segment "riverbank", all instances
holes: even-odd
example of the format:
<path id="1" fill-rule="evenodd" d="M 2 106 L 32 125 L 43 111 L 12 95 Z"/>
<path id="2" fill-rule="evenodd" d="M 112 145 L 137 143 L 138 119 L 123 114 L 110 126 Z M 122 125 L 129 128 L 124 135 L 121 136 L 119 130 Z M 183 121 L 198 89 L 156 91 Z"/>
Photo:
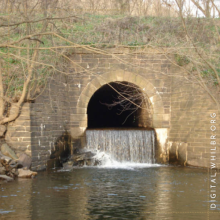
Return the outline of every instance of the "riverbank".
<path id="1" fill-rule="evenodd" d="M 0 185 L 2 181 L 7 182 L 13 181 L 14 179 L 19 178 L 32 178 L 36 176 L 38 172 L 34 172 L 30 170 L 31 164 L 31 158 L 29 157 L 25 154 L 20 154 L 18 158 L 17 156 L 11 148 L 6 144 L 2 144 L 0 154 Z"/>

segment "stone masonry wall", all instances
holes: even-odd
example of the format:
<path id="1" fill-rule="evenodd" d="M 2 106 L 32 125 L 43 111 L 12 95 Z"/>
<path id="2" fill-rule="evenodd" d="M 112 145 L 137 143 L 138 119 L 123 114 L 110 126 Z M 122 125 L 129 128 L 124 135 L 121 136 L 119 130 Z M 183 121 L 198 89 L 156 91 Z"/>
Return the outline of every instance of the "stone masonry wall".
<path id="1" fill-rule="evenodd" d="M 18 145 L 19 141 L 23 144 L 18 146 L 31 146 L 32 159 L 33 161 L 32 167 L 36 170 L 44 169 L 57 150 L 54 145 L 61 136 L 66 133 L 71 135 L 73 147 L 84 147 L 86 142 L 85 133 L 87 126 L 87 106 L 90 99 L 94 93 L 105 84 L 116 81 L 126 81 L 134 84 L 140 87 L 147 96 L 151 105 L 151 127 L 155 129 L 157 140 L 157 162 L 164 163 L 170 163 L 195 166 L 206 167 L 210 167 L 210 148 L 212 147 L 210 137 L 216 134 L 219 128 L 220 122 L 216 106 L 207 93 L 196 82 L 188 81 L 183 77 L 185 73 L 181 70 L 176 68 L 166 57 L 155 50 L 146 51 L 143 55 L 138 49 L 120 48 L 113 48 L 111 49 L 106 49 L 106 54 L 97 53 L 83 49 L 76 49 L 69 56 L 72 61 L 69 65 L 68 70 L 69 74 L 65 76 L 60 74 L 51 77 L 43 93 L 36 99 L 34 103 L 28 104 L 29 109 L 15 121 L 15 125 L 10 125 L 7 135 L 7 141 L 13 146 Z M 210 114 L 217 113 L 216 122 L 216 131 L 211 131 Z M 215 159 L 218 168 L 220 168 L 220 158 L 219 145 L 216 144 Z M 144 122 L 139 124 L 146 124 L 144 120 L 148 117 L 145 112 L 141 117 Z M 219 143 L 219 137 L 216 136 L 216 143 Z M 24 122 L 24 128 L 18 127 Z M 22 150 L 28 150 L 23 147 Z M 27 119 L 21 117 L 27 117 Z"/>
<path id="2" fill-rule="evenodd" d="M 30 109 L 30 103 L 26 103 L 22 106 L 21 113 L 18 118 L 14 121 L 9 123 L 7 129 L 6 135 L 5 136 L 5 140 L 8 145 L 14 150 L 15 150 L 18 155 L 22 153 L 26 153 L 27 155 L 31 156 L 31 128 Z M 13 112 L 14 109 L 11 109 L 10 112 Z"/>
<path id="3" fill-rule="evenodd" d="M 151 51 L 144 55 L 138 52 L 132 51 L 132 55 L 127 53 L 131 53 L 130 49 L 119 49 L 107 50 L 108 53 L 112 53 L 116 55 L 118 59 L 116 59 L 111 55 L 106 55 L 88 52 L 82 49 L 78 49 L 70 56 L 75 64 L 70 67 L 77 72 L 82 72 L 84 67 L 87 71 L 91 72 L 89 76 L 88 75 L 82 78 L 73 74 L 69 76 L 68 82 L 75 82 L 69 84 L 69 96 L 74 93 L 75 97 L 74 102 L 70 103 L 70 122 L 71 124 L 70 129 L 72 137 L 76 139 L 80 139 L 81 146 L 85 146 L 85 131 L 87 127 L 87 105 L 92 95 L 102 86 L 108 83 L 116 81 L 125 81 L 133 83 L 141 88 L 147 95 L 152 105 L 152 127 L 155 128 L 156 133 L 164 134 L 167 135 L 170 124 L 170 116 L 171 102 L 170 98 L 171 86 L 171 80 L 166 75 L 171 64 L 165 56 L 155 51 Z M 163 137 L 162 142 L 158 141 L 157 155 L 159 156 L 158 162 L 168 162 L 168 153 L 166 149 L 165 142 L 167 142 L 167 138 Z M 143 110 L 143 115 L 141 115 L 143 122 L 139 123 L 143 125 L 146 124 L 145 119 L 149 117 L 145 115 Z M 83 68 L 79 68 L 80 65 Z"/>
<path id="4" fill-rule="evenodd" d="M 70 127 L 72 136 L 78 136 L 85 142 L 84 134 L 87 124 L 86 107 L 90 99 L 92 94 L 104 84 L 113 81 L 130 81 L 144 89 L 153 105 L 153 113 L 159 109 L 158 114 L 153 114 L 153 127 L 157 134 L 158 144 L 164 146 L 159 146 L 158 161 L 171 163 L 175 155 L 175 163 L 185 165 L 205 167 L 210 166 L 210 148 L 214 146 L 210 144 L 210 137 L 214 134 L 210 129 L 210 114 L 217 113 L 216 105 L 205 90 L 195 82 L 184 80 L 185 73 L 171 64 L 164 55 L 154 51 L 144 54 L 137 53 L 129 54 L 129 49 L 107 50 L 116 54 L 119 60 L 114 59 L 114 56 L 99 54 L 93 54 L 83 50 L 78 50 L 70 57 L 77 63 L 77 67 L 80 65 L 88 70 L 95 68 L 92 75 L 81 82 L 73 76 L 70 76 L 75 83 L 80 87 L 77 92 L 81 95 L 77 102 L 77 96 L 74 103 L 70 104 L 71 110 L 71 123 L 76 123 Z M 218 169 L 220 166 L 220 158 L 219 145 L 217 145 L 216 152 L 216 162 Z M 142 77 L 148 81 L 142 85 L 137 77 L 137 75 Z M 218 128 L 220 123 L 217 115 L 216 126 Z M 152 90 L 152 87 L 147 88 L 148 84 L 154 85 Z M 216 143 L 219 143 L 219 137 L 217 136 Z M 73 93 L 70 88 L 69 94 Z M 78 72 L 80 70 L 73 66 Z M 103 75 L 103 79 L 98 77 Z M 123 62 L 117 61 L 122 59 Z"/>
<path id="5" fill-rule="evenodd" d="M 47 164 L 50 160 L 52 155 L 58 151 L 59 151 L 55 145 L 58 139 L 66 132 L 68 133 L 69 123 L 69 103 L 67 93 L 67 82 L 65 76 L 58 74 L 50 79 L 46 88 L 43 92 L 30 107 L 31 109 L 31 138 L 32 160 L 32 170 L 41 170 L 46 168 Z"/>
<path id="6" fill-rule="evenodd" d="M 220 123 L 217 107 L 216 105 L 206 91 L 199 86 L 197 82 L 182 82 L 180 86 L 178 78 L 173 78 L 173 82 L 171 96 L 171 123 L 169 135 L 169 144 L 173 151 L 182 151 L 176 154 L 182 164 L 189 165 L 193 166 L 210 167 L 211 162 L 215 162 L 218 168 L 220 168 L 220 149 L 219 145 L 215 145 L 211 144 L 211 141 L 216 141 L 216 143 L 219 143 L 218 131 Z M 213 124 L 217 128 L 213 132 L 210 128 Z M 212 155 L 214 155 L 216 160 L 211 160 Z M 212 134 L 217 136 L 213 139 L 211 138 Z M 215 146 L 217 150 L 212 150 Z M 217 115 L 214 117 L 213 113 Z M 210 122 L 214 119 L 213 123 Z"/>

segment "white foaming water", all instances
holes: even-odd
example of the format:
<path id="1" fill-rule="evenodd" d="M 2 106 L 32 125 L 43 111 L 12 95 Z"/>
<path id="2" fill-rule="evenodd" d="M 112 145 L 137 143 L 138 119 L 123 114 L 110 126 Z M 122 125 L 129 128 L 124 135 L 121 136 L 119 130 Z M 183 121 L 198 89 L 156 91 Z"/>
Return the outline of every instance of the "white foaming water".
<path id="1" fill-rule="evenodd" d="M 155 163 L 155 135 L 153 130 L 87 130 L 86 133 L 87 146 L 87 150 L 91 151 L 95 153 L 94 159 L 99 162 L 99 167 L 106 168 L 123 168 L 128 169 L 145 167 L 160 166 Z"/>
<path id="2" fill-rule="evenodd" d="M 129 169 L 133 170 L 135 168 L 140 168 L 155 167 L 160 166 L 159 164 L 141 163 L 129 162 L 125 161 L 123 162 L 119 162 L 111 158 L 112 157 L 104 152 L 97 151 L 95 156 L 94 157 L 93 156 L 94 160 L 99 161 L 98 169 L 99 168 L 104 168 L 121 169 Z"/>

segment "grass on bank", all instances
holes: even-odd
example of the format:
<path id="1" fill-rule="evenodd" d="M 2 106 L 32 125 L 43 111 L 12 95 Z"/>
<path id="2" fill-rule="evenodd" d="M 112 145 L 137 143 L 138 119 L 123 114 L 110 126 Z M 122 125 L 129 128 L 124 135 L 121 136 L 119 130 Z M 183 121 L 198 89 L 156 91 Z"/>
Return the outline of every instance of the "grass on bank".
<path id="1" fill-rule="evenodd" d="M 181 22 L 180 18 L 172 17 L 131 17 L 120 15 L 105 15 L 84 14 L 79 19 L 72 18 L 61 20 L 54 20 L 48 25 L 47 32 L 55 32 L 64 38 L 76 44 L 83 45 L 87 45 L 99 48 L 111 48 L 119 45 L 124 46 L 129 46 L 133 47 L 142 46 L 176 48 L 175 61 L 180 66 L 184 66 L 189 64 L 194 55 L 186 43 L 186 35 Z M 25 40 L 16 45 L 24 49 L 8 48 L 0 48 L 0 57 L 3 61 L 3 69 L 4 87 L 9 97 L 13 97 L 22 91 L 25 74 L 28 64 L 25 60 L 32 56 L 36 41 Z M 219 58 L 220 52 L 220 40 L 219 36 L 220 30 L 220 19 L 191 18 L 187 18 L 186 23 L 187 29 L 190 34 L 191 38 L 197 46 L 210 54 L 213 54 L 213 59 L 209 59 L 216 68 L 220 77 L 220 62 Z M 0 28 L 0 44 L 8 42 L 16 41 L 27 35 L 27 26 L 30 34 L 41 32 L 42 22 L 37 22 L 30 25 L 24 24 L 20 24 L 13 28 Z M 39 62 L 55 65 L 59 62 L 60 57 L 50 50 L 46 48 L 53 46 L 66 46 L 71 44 L 53 36 L 48 35 L 43 37 L 41 47 L 46 49 L 41 51 L 38 61 Z M 34 75 L 31 84 L 34 88 L 34 84 L 43 85 L 46 77 L 51 74 L 51 69 L 43 67 L 42 65 L 37 65 L 34 70 Z M 213 80 L 214 85 L 218 85 L 215 75 L 211 69 L 207 68 L 202 68 L 202 76 Z M 36 14 L 32 20 L 42 18 L 43 14 Z M 16 18 L 16 15 L 10 15 L 15 17 L 10 20 L 18 23 L 20 18 Z M 58 52 L 66 53 L 64 49 L 59 49 Z"/>

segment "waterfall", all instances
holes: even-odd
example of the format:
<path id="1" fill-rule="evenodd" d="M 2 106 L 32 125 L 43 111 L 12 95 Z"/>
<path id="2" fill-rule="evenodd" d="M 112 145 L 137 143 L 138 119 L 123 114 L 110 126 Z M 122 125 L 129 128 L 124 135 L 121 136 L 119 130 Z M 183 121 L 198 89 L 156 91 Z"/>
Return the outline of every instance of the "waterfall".
<path id="1" fill-rule="evenodd" d="M 121 162 L 144 163 L 152 164 L 155 163 L 155 134 L 153 130 L 103 130 L 86 130 L 87 150 L 94 152 L 103 152 L 108 155 L 114 160 Z"/>

